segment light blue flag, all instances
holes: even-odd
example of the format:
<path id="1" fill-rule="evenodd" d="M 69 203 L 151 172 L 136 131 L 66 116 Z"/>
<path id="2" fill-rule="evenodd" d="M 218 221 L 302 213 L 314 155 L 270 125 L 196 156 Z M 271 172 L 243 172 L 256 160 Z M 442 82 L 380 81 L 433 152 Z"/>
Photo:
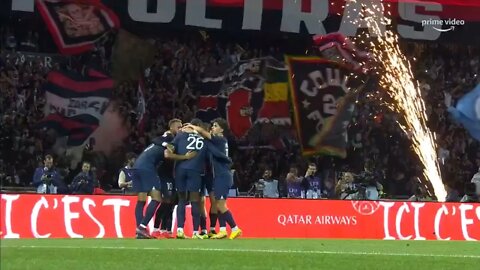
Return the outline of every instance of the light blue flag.
<path id="1" fill-rule="evenodd" d="M 449 112 L 456 121 L 464 126 L 464 128 L 468 130 L 472 137 L 480 141 L 480 83 L 479 85 L 460 99 L 457 103 L 456 107 L 452 107 L 448 108 Z"/>

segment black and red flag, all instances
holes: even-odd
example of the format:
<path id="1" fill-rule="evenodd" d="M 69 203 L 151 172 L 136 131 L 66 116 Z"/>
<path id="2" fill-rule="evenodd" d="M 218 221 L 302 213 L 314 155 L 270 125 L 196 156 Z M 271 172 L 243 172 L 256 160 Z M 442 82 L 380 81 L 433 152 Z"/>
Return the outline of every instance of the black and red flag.
<path id="1" fill-rule="evenodd" d="M 83 144 L 97 128 L 109 103 L 113 91 L 114 81 L 102 73 L 94 70 L 89 70 L 86 75 L 71 72 L 53 71 L 48 74 L 47 81 L 43 86 L 46 98 L 45 113 L 45 118 L 36 126 L 40 128 L 53 129 L 59 137 L 67 137 L 67 146 L 78 146 Z"/>
<path id="2" fill-rule="evenodd" d="M 323 154 L 345 158 L 348 139 L 348 128 L 355 109 L 355 102 L 359 94 L 366 86 L 370 78 L 370 70 L 373 60 L 370 54 L 357 48 L 347 37 L 340 33 L 332 33 L 325 35 L 313 36 L 314 46 L 317 47 L 323 58 L 315 57 L 285 57 L 289 70 L 290 88 L 294 110 L 297 132 L 304 155 Z"/>
<path id="3" fill-rule="evenodd" d="M 208 122 L 218 117 L 225 117 L 224 113 L 224 107 L 221 106 L 225 104 L 219 95 L 224 79 L 224 75 L 219 71 L 215 70 L 210 72 L 210 74 L 204 74 L 203 78 L 200 81 L 196 86 L 196 90 L 200 93 L 197 102 L 197 108 L 196 117 L 204 121 Z"/>
<path id="4" fill-rule="evenodd" d="M 367 74 L 353 72 L 350 67 L 333 61 L 316 57 L 285 57 L 289 67 L 290 87 L 297 131 L 303 155 L 323 154 L 345 158 L 347 143 L 347 129 L 354 112 L 357 95 L 366 85 L 368 78 Z"/>
<path id="5" fill-rule="evenodd" d="M 204 76 L 196 88 L 200 94 L 197 105 L 197 111 L 196 116 L 204 121 L 208 121 L 218 117 L 223 117 L 229 122 L 231 134 L 238 138 L 243 138 L 255 124 L 272 123 L 276 125 L 287 126 L 291 124 L 290 112 L 288 101 L 288 83 L 287 70 L 283 64 L 270 57 L 265 57 L 240 61 L 225 71 L 225 69 L 214 72 Z"/>
<path id="6" fill-rule="evenodd" d="M 112 29 L 120 28 L 120 21 L 114 12 L 102 4 L 100 0 L 35 0 L 37 8 L 40 13 L 60 52 L 67 55 L 79 54 L 93 49 L 96 42 Z"/>

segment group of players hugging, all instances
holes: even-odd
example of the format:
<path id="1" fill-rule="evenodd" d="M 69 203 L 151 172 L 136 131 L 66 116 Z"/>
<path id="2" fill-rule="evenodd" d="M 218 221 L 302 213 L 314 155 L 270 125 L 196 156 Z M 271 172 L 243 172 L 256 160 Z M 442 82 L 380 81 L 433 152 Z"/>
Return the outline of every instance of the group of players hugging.
<path id="1" fill-rule="evenodd" d="M 221 239 L 226 238 L 235 239 L 243 233 L 237 226 L 232 215 L 226 204 L 226 200 L 233 182 L 231 167 L 232 162 L 228 155 L 228 142 L 224 135 L 229 129 L 226 119 L 219 118 L 212 121 L 211 125 L 198 119 L 193 119 L 184 125 L 180 119 L 173 119 L 168 122 L 169 130 L 159 137 L 155 138 L 149 146 L 135 159 L 131 158 L 131 167 L 126 166 L 119 175 L 131 180 L 133 190 L 139 195 L 135 209 L 136 227 L 136 237 L 141 239 L 150 238 L 172 238 L 171 226 L 174 207 L 176 203 L 177 230 L 176 239 L 185 239 L 184 229 L 186 206 L 190 202 L 193 227 L 192 239 Z M 207 230 L 207 214 L 205 208 L 205 195 L 207 191 L 211 205 L 209 213 L 210 230 Z M 155 215 L 154 231 L 150 234 L 146 226 Z M 232 231 L 228 237 L 226 227 L 227 222 Z M 152 199 L 144 211 L 148 195 Z M 216 231 L 217 220 L 221 229 Z"/>

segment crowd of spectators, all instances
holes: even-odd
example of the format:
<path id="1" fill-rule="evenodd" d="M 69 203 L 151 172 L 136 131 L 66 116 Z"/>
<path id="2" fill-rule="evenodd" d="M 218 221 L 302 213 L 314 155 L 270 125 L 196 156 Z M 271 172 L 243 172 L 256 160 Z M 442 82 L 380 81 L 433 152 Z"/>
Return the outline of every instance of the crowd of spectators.
<path id="1" fill-rule="evenodd" d="M 396 116 L 380 100 L 388 100 L 380 90 L 373 89 L 362 94 L 349 129 L 350 142 L 347 159 L 343 160 L 329 157 L 319 157 L 304 159 L 301 155 L 293 128 L 280 127 L 270 124 L 255 126 L 246 139 L 230 142 L 234 146 L 232 156 L 238 180 L 236 186 L 242 191 L 248 191 L 269 170 L 278 182 L 281 196 L 290 167 L 296 167 L 302 176 L 310 162 L 316 163 L 323 186 L 329 186 L 328 197 L 333 197 L 335 184 L 340 172 L 360 173 L 363 169 L 365 160 L 375 160 L 375 169 L 382 176 L 380 182 L 387 196 L 410 196 L 417 193 L 422 175 L 420 163 L 412 150 L 409 140 L 396 123 Z M 104 189 L 117 188 L 116 178 L 128 152 L 141 152 L 151 139 L 163 133 L 170 118 L 189 120 L 195 116 L 197 94 L 194 86 L 206 67 L 214 65 L 226 67 L 240 60 L 269 55 L 280 56 L 284 53 L 297 53 L 306 49 L 301 43 L 289 49 L 264 43 L 255 47 L 245 40 L 228 42 L 203 35 L 195 31 L 187 34 L 168 34 L 156 40 L 157 52 L 154 65 L 146 72 L 145 98 L 146 102 L 145 128 L 136 128 L 134 112 L 138 101 L 135 83 L 124 83 L 115 89 L 115 97 L 128 122 L 131 132 L 123 146 L 108 157 L 85 148 L 84 157 L 90 159 L 97 180 Z M 40 61 L 10 61 L 5 58 L 5 53 L 15 51 L 53 52 L 52 43 L 44 42 L 39 46 L 39 33 L 27 32 L 18 37 L 13 30 L 5 27 L 1 29 L 0 88 L 0 179 L 3 186 L 31 186 L 35 168 L 43 165 L 45 154 L 50 153 L 56 138 L 33 128 L 43 116 L 42 106 L 45 102 L 41 87 L 49 70 L 58 66 L 46 66 Z M 455 104 L 458 99 L 480 82 L 479 48 L 448 45 L 405 43 L 402 47 L 411 60 L 413 56 L 417 59 L 413 64 L 415 76 L 419 81 L 426 100 L 429 127 L 436 135 L 443 178 L 450 191 L 463 195 L 465 186 L 480 167 L 480 143 L 469 136 L 463 128 L 453 122 L 448 115 L 446 108 Z M 72 168 L 69 160 L 59 155 L 55 163 L 66 183 L 70 183 L 81 170 L 81 163 Z M 275 134 L 281 134 L 284 142 L 281 147 L 273 147 L 270 143 Z M 105 59 L 106 52 L 99 50 L 100 58 Z"/>

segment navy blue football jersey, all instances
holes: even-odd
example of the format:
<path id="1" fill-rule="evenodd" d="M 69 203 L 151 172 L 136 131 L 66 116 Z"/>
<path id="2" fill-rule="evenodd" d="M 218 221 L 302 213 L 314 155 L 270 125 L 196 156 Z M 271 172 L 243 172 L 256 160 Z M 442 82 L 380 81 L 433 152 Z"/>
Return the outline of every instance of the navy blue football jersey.
<path id="1" fill-rule="evenodd" d="M 156 167 L 165 159 L 164 156 L 165 147 L 167 143 L 166 137 L 158 137 L 153 140 L 153 143 L 148 146 L 139 156 L 136 160 L 133 169 L 141 169 L 152 170 L 156 171 Z"/>
<path id="2" fill-rule="evenodd" d="M 219 136 L 212 136 L 211 140 L 207 144 L 209 152 L 211 155 L 211 161 L 214 175 L 222 175 L 229 174 L 230 172 L 231 161 L 228 157 L 228 142 L 226 138 Z"/>
<path id="3" fill-rule="evenodd" d="M 160 178 L 163 179 L 173 179 L 174 177 L 174 171 L 175 161 L 171 159 L 164 159 L 161 163 L 158 169 L 158 173 Z M 171 144 L 174 139 L 174 135 L 173 134 L 169 132 L 165 132 L 162 136 L 162 143 L 166 143 Z"/>
<path id="4" fill-rule="evenodd" d="M 205 146 L 205 141 L 203 137 L 195 133 L 191 133 L 181 132 L 176 136 L 172 142 L 172 144 L 175 148 L 175 153 L 180 155 L 184 155 L 190 151 L 194 151 L 197 152 L 196 156 L 189 160 L 178 161 L 176 164 L 176 169 L 185 169 L 197 171 L 200 173 L 204 173 L 205 164 L 207 149 Z"/>
<path id="5" fill-rule="evenodd" d="M 212 168 L 211 155 L 212 154 L 208 153 L 207 152 L 205 165 L 204 172 L 201 174 L 207 176 L 211 176 L 212 174 Z"/>

